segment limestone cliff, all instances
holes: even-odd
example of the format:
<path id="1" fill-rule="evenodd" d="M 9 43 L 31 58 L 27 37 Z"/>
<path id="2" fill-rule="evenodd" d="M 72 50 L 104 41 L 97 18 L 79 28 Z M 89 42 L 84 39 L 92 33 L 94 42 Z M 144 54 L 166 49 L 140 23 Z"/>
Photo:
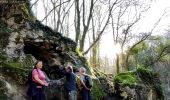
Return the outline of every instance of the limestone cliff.
<path id="1" fill-rule="evenodd" d="M 29 0 L 3 0 L 3 2 L 0 1 L 0 98 L 5 99 L 19 100 L 23 100 L 27 99 L 26 94 L 25 96 L 26 84 L 27 76 L 31 69 L 36 59 L 40 59 L 44 62 L 44 66 L 43 70 L 45 71 L 47 75 L 50 79 L 55 80 L 62 78 L 63 76 L 55 72 L 55 70 L 68 64 L 73 65 L 75 72 L 78 67 L 85 67 L 88 69 L 88 73 L 91 74 L 87 66 L 86 59 L 79 54 L 76 48 L 76 43 L 72 40 L 68 38 L 63 36 L 59 33 L 54 31 L 47 26 L 45 26 L 35 18 L 31 12 L 30 7 Z M 49 92 L 49 100 L 54 98 L 59 99 L 64 98 L 63 91 L 63 86 L 59 87 L 52 87 Z"/>

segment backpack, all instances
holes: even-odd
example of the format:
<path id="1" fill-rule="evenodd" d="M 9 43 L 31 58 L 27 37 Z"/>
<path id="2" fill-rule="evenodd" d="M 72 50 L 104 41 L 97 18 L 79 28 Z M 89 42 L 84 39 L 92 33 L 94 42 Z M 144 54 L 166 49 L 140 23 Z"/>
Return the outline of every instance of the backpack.
<path id="1" fill-rule="evenodd" d="M 89 75 L 85 75 L 84 77 L 85 79 L 85 83 L 88 88 L 92 88 L 93 86 L 93 82 L 90 76 Z"/>
<path id="2" fill-rule="evenodd" d="M 77 74 L 76 77 L 76 86 L 78 90 L 81 90 L 81 85 L 80 78 Z"/>

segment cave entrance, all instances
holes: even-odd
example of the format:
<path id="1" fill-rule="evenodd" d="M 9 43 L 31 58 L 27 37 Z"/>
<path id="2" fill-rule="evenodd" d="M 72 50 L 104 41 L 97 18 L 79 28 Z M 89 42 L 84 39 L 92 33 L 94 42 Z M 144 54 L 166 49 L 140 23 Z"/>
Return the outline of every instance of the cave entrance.
<path id="1" fill-rule="evenodd" d="M 57 48 L 52 45 L 48 43 L 44 42 L 37 42 L 25 41 L 24 44 L 25 45 L 24 48 L 24 53 L 26 54 L 30 54 L 35 57 L 36 60 L 40 60 L 43 61 L 43 69 L 46 73 L 49 78 L 52 79 L 59 79 L 63 77 L 63 75 L 61 75 L 57 73 L 56 74 L 56 69 L 57 71 L 59 67 L 64 65 L 64 61 L 63 56 L 60 50 L 55 50 L 55 48 Z"/>
<path id="2" fill-rule="evenodd" d="M 24 53 L 26 54 L 30 54 L 36 58 L 36 60 L 42 60 L 43 62 L 43 69 L 41 70 L 45 71 L 45 72 L 50 80 L 52 85 L 46 89 L 47 93 L 48 94 L 46 94 L 49 100 L 60 99 L 60 95 L 55 95 L 58 94 L 62 94 L 61 98 L 62 97 L 65 97 L 66 93 L 62 84 L 63 84 L 65 80 L 64 81 L 64 76 L 57 72 L 56 70 L 58 70 L 60 66 L 64 65 L 64 62 L 61 61 L 62 60 L 64 61 L 64 55 L 62 55 L 61 51 L 56 49 L 55 45 L 49 44 L 51 43 L 41 42 L 37 42 L 25 41 L 24 44 Z M 61 63 L 56 63 L 55 60 L 59 60 L 57 61 Z M 66 100 L 65 98 L 64 100 Z"/>

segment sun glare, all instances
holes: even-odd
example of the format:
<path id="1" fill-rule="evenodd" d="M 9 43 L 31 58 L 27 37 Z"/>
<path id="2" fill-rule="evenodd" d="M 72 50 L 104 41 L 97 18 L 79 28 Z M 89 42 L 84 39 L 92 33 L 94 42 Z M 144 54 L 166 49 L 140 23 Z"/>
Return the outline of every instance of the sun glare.
<path id="1" fill-rule="evenodd" d="M 115 59 L 117 54 L 120 54 L 121 52 L 121 47 L 119 43 L 116 44 L 112 43 L 115 45 L 108 46 L 109 41 L 108 43 L 107 41 L 107 44 L 105 43 L 102 44 L 103 48 L 101 48 L 101 56 L 104 57 L 106 56 L 111 59 Z"/>
<path id="2" fill-rule="evenodd" d="M 118 42 L 115 46 L 114 44 L 114 50 L 115 54 L 120 54 L 121 52 L 121 47 L 119 43 Z"/>

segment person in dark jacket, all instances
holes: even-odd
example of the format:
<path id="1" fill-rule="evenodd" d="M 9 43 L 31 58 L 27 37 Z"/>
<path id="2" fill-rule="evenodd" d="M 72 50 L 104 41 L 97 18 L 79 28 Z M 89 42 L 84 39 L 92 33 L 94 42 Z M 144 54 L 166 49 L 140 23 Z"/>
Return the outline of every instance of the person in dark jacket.
<path id="1" fill-rule="evenodd" d="M 64 71 L 60 71 L 61 74 L 65 76 L 66 76 L 66 81 L 64 85 L 67 91 L 67 92 L 69 99 L 70 100 L 77 100 L 77 95 L 76 80 L 76 76 L 73 71 L 73 67 L 70 65 L 68 65 L 65 69 Z"/>

